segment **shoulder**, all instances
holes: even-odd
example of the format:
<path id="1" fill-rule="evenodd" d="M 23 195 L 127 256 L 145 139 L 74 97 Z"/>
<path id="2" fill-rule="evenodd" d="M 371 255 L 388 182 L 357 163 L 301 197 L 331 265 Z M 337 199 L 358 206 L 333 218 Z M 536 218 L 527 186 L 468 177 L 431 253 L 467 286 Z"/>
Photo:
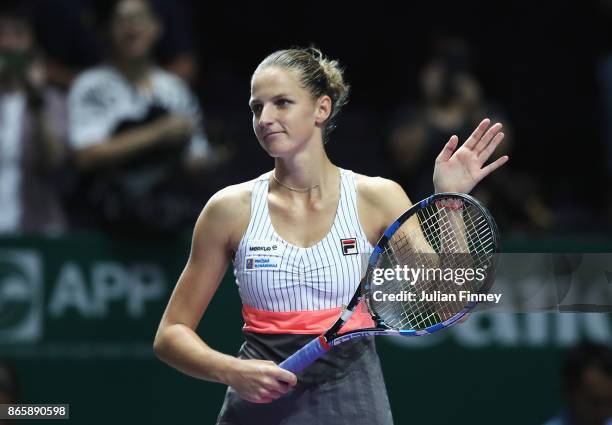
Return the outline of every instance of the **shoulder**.
<path id="1" fill-rule="evenodd" d="M 69 90 L 69 98 L 74 101 L 78 99 L 93 102 L 98 102 L 102 99 L 112 96 L 114 91 L 122 81 L 117 78 L 117 74 L 110 66 L 98 66 L 82 72 L 76 77 Z"/>
<path id="2" fill-rule="evenodd" d="M 194 113 L 193 112 L 199 111 L 199 101 L 187 83 L 177 75 L 160 68 L 153 69 L 153 89 L 159 101 L 167 108 L 171 110 Z"/>
<path id="3" fill-rule="evenodd" d="M 95 86 L 107 83 L 108 81 L 117 79 L 116 72 L 112 70 L 112 68 L 108 66 L 98 66 L 86 70 L 77 75 L 72 85 L 72 89 L 86 87 Z"/>
<path id="4" fill-rule="evenodd" d="M 250 181 L 228 186 L 215 193 L 208 201 L 203 211 L 209 211 L 212 213 L 219 214 L 220 218 L 226 217 L 231 219 L 243 209 L 250 208 L 250 200 L 255 180 Z"/>
<path id="5" fill-rule="evenodd" d="M 155 67 L 153 71 L 153 77 L 157 85 L 167 90 L 172 90 L 182 94 L 187 94 L 192 93 L 187 83 L 181 78 L 177 75 L 163 69 L 159 67 Z"/>
<path id="6" fill-rule="evenodd" d="M 369 204 L 382 206 L 392 202 L 410 203 L 410 201 L 404 190 L 399 184 L 392 180 L 380 177 L 373 177 L 355 173 L 355 178 L 358 196 Z"/>
<path id="7" fill-rule="evenodd" d="M 386 228 L 406 210 L 412 205 L 410 200 L 401 186 L 392 180 L 380 177 L 371 177 L 355 173 L 355 178 L 357 190 L 357 197 L 359 217 L 369 240 L 374 243 Z"/>
<path id="8" fill-rule="evenodd" d="M 249 181 L 225 187 L 214 194 L 208 201 L 204 207 L 197 221 L 194 233 L 194 237 L 201 237 L 206 234 L 209 236 L 215 235 L 219 238 L 224 240 L 229 250 L 235 250 L 247 228 L 250 216 L 250 211 L 251 199 L 254 186 L 258 179 L 254 179 Z"/>

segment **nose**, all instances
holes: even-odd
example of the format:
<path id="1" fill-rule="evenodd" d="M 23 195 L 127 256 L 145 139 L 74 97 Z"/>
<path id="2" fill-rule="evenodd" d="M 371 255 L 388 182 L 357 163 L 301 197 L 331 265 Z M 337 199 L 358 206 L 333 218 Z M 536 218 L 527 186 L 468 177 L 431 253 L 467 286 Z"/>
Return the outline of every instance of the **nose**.
<path id="1" fill-rule="evenodd" d="M 273 108 L 268 106 L 269 105 L 263 105 L 259 117 L 259 125 L 262 127 L 266 127 L 270 126 L 273 122 L 274 121 L 274 117 Z"/>

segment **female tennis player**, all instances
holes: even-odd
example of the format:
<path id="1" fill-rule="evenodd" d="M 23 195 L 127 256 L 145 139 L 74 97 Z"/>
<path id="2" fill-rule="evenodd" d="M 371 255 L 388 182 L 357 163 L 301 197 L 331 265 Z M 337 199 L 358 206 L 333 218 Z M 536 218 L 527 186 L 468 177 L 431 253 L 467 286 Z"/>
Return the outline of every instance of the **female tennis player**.
<path id="1" fill-rule="evenodd" d="M 217 424 L 393 424 L 389 404 L 373 338 L 364 338 L 338 346 L 297 376 L 276 365 L 330 326 L 353 295 L 360 281 L 367 257 L 386 227 L 412 204 L 402 187 L 392 181 L 358 174 L 338 167 L 326 155 L 324 146 L 350 91 L 338 62 L 326 58 L 315 48 L 276 51 L 259 64 L 252 77 L 250 102 L 255 134 L 264 151 L 274 159 L 274 169 L 250 181 L 222 189 L 208 201 L 196 223 L 188 262 L 178 281 L 162 319 L 155 339 L 154 348 L 160 359 L 183 372 L 197 378 L 226 384 L 229 388 Z M 436 191 L 468 193 L 484 177 L 504 164 L 509 158 L 504 156 L 485 166 L 487 160 L 503 138 L 502 126 L 484 119 L 464 144 L 458 148 L 458 137 L 452 136 L 436 160 L 433 179 Z M 245 342 L 236 357 L 218 352 L 206 344 L 195 331 L 231 260 L 243 306 Z M 371 319 L 365 312 L 357 311 L 345 326 L 346 331 L 367 326 Z"/>

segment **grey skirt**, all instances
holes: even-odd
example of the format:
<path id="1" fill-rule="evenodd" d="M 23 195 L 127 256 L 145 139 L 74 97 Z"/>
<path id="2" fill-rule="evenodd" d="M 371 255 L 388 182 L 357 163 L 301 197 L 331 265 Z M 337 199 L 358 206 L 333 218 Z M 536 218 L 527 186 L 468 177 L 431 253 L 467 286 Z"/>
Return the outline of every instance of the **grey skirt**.
<path id="1" fill-rule="evenodd" d="M 298 384 L 288 393 L 271 403 L 264 404 L 252 403 L 241 399 L 232 387 L 228 388 L 216 425 L 392 425 L 393 421 L 379 360 L 375 346 L 374 337 L 352 340 L 334 348 L 298 375 Z M 316 335 L 276 335 L 245 333 L 245 341 L 239 352 L 239 357 L 246 359 L 265 359 L 279 363 L 298 349 L 313 339 Z"/>

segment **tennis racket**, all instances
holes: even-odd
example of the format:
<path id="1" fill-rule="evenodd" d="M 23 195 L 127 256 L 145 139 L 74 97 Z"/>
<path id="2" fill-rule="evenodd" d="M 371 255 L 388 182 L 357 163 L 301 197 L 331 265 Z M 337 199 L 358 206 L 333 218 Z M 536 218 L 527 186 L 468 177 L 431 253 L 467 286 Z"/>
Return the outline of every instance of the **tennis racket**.
<path id="1" fill-rule="evenodd" d="M 366 272 L 351 300 L 338 319 L 329 329 L 282 362 L 279 366 L 294 373 L 300 372 L 332 348 L 355 338 L 376 335 L 411 336 L 422 336 L 442 330 L 458 322 L 486 296 L 494 278 L 499 240 L 497 227 L 492 217 L 485 207 L 468 195 L 456 193 L 441 193 L 430 196 L 414 205 L 389 226 L 379 240 L 369 258 Z M 363 300 L 376 326 L 372 328 L 355 330 L 340 334 L 342 327 L 350 318 L 358 306 L 363 306 Z"/>

